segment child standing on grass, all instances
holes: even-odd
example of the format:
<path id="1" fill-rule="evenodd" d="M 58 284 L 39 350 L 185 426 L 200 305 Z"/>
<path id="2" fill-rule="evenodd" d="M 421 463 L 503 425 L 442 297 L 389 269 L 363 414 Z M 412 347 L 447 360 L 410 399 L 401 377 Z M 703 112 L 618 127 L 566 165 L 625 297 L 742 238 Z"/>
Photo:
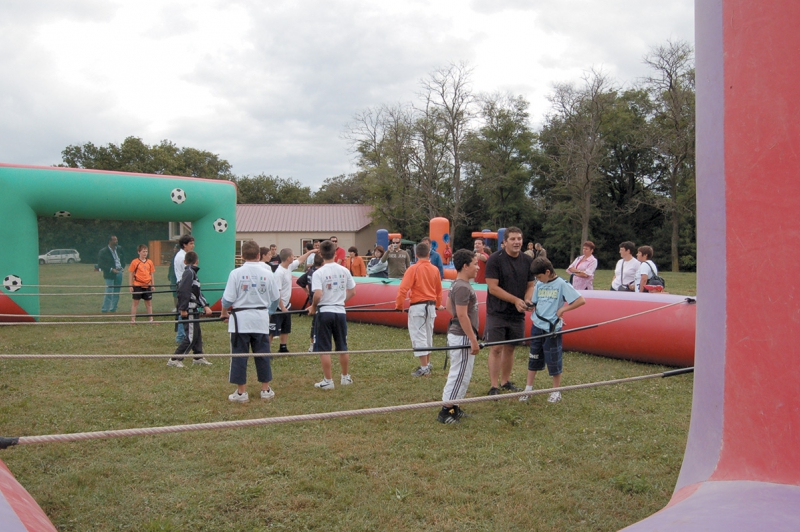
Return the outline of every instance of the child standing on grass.
<path id="1" fill-rule="evenodd" d="M 262 258 L 258 244 L 253 241 L 247 241 L 242 244 L 242 257 L 245 262 L 230 273 L 222 298 L 222 308 L 221 317 L 225 319 L 232 314 L 227 328 L 230 334 L 232 354 L 255 353 L 270 353 L 270 319 L 269 312 L 276 307 L 280 294 L 271 269 L 260 262 Z M 229 401 L 242 403 L 250 401 L 246 390 L 248 357 L 231 357 L 229 381 L 237 386 L 237 390 L 228 396 Z M 261 385 L 260 399 L 271 399 L 276 395 L 269 385 L 272 379 L 270 356 L 254 356 L 257 378 Z"/>
<path id="2" fill-rule="evenodd" d="M 533 306 L 531 336 L 537 336 L 560 331 L 563 326 L 563 314 L 585 304 L 585 300 L 574 287 L 561 278 L 557 276 L 550 261 L 545 258 L 536 258 L 530 267 L 537 281 L 532 298 Z M 540 338 L 531 339 L 527 379 L 525 391 L 533 390 L 533 385 L 536 374 L 547 366 L 549 374 L 553 379 L 553 388 L 559 388 L 563 369 L 562 350 L 562 334 Z M 554 403 L 561 401 L 561 392 L 555 391 L 550 394 L 547 402 Z M 519 401 L 527 401 L 529 396 L 522 396 Z"/>
<path id="3" fill-rule="evenodd" d="M 144 300 L 147 313 L 150 315 L 149 321 L 154 322 L 152 307 L 153 286 L 153 282 L 155 271 L 154 263 L 148 258 L 148 247 L 142 244 L 137 247 L 139 257 L 133 260 L 129 267 L 130 275 L 130 291 L 132 295 L 131 323 L 135 323 L 138 306 L 140 300 Z"/>
<path id="4" fill-rule="evenodd" d="M 456 347 L 450 351 L 451 365 L 441 400 L 446 402 L 436 419 L 443 424 L 457 423 L 464 415 L 462 410 L 454 402 L 464 398 L 472 375 L 475 357 L 480 349 L 477 337 L 478 317 L 478 303 L 476 294 L 470 283 L 476 275 L 479 267 L 477 253 L 462 248 L 454 254 L 452 259 L 457 272 L 457 279 L 452 283 L 446 307 L 453 317 L 448 328 L 448 346 Z"/>
<path id="5" fill-rule="evenodd" d="M 199 269 L 199 259 L 196 252 L 190 251 L 185 254 L 184 259 L 185 269 L 177 287 L 178 301 L 178 310 L 183 321 L 191 318 L 192 322 L 184 321 L 178 322 L 184 329 L 184 336 L 176 350 L 174 355 L 186 355 L 190 350 L 197 355 L 203 355 L 203 345 L 199 318 L 203 309 L 205 316 L 211 316 L 212 312 L 201 290 L 197 273 Z M 183 368 L 183 357 L 173 357 L 167 362 L 167 366 Z M 193 364 L 206 365 L 212 364 L 202 356 L 200 357 L 194 357 Z"/>
<path id="6" fill-rule="evenodd" d="M 291 307 L 290 303 L 292 292 L 292 272 L 302 264 L 312 252 L 308 251 L 296 259 L 291 248 L 285 248 L 280 251 L 280 264 L 276 269 L 274 273 L 275 279 L 279 289 L 280 297 L 278 304 L 279 313 L 275 313 L 272 317 L 273 333 L 272 331 L 273 338 L 278 335 L 280 339 L 279 353 L 284 353 L 289 352 L 287 344 L 289 335 L 291 333 L 292 315 L 288 313 Z"/>
<path id="7" fill-rule="evenodd" d="M 325 263 L 314 274 L 312 279 L 313 301 L 308 313 L 313 317 L 316 313 L 315 352 L 331 352 L 335 340 L 341 367 L 341 385 L 351 385 L 353 381 L 349 373 L 349 356 L 347 352 L 347 328 L 345 302 L 356 294 L 355 282 L 347 269 L 335 262 L 336 246 L 329 239 L 320 244 L 320 253 Z M 314 386 L 326 390 L 335 389 L 332 377 L 331 355 L 320 355 L 324 378 Z"/>

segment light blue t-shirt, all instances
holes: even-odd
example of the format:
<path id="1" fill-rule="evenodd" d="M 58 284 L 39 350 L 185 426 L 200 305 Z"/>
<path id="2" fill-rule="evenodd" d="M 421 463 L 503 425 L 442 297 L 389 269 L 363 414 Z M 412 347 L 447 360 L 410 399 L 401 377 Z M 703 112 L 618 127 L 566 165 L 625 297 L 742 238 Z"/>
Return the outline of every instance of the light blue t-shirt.
<path id="1" fill-rule="evenodd" d="M 537 281 L 532 300 L 537 310 L 531 314 L 531 319 L 536 327 L 545 331 L 550 331 L 551 324 L 557 320 L 557 316 L 556 312 L 565 302 L 571 303 L 581 297 L 575 288 L 560 277 L 557 277 L 549 282 L 543 283 Z M 561 330 L 562 322 L 559 320 L 555 330 Z M 546 320 L 550 320 L 549 323 L 539 318 L 537 314 Z"/>

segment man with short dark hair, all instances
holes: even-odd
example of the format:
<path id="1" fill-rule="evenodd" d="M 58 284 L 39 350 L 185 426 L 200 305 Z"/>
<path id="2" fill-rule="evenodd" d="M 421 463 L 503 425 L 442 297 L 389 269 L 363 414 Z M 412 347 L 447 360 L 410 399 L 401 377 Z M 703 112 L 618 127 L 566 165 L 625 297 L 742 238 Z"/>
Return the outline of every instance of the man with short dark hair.
<path id="1" fill-rule="evenodd" d="M 400 246 L 400 238 L 395 236 L 392 240 L 388 250 L 381 258 L 381 262 L 384 262 L 388 264 L 388 278 L 402 278 L 410 265 L 410 260 L 409 256 Z"/>
<path id="2" fill-rule="evenodd" d="M 308 251 L 296 259 L 291 248 L 285 248 L 280 251 L 279 256 L 281 262 L 275 272 L 274 278 L 278 286 L 280 297 L 278 303 L 280 312 L 276 313 L 272 316 L 271 329 L 271 333 L 273 337 L 279 335 L 280 339 L 279 353 L 284 353 L 289 352 L 287 344 L 288 342 L 288 337 L 291 332 L 291 314 L 288 313 L 291 306 L 290 303 L 292 292 L 292 273 L 312 252 Z"/>
<path id="3" fill-rule="evenodd" d="M 123 278 L 123 267 L 126 263 L 123 253 L 122 248 L 118 246 L 118 237 L 112 234 L 109 238 L 107 246 L 101 249 L 98 253 L 98 267 L 101 271 L 106 285 L 104 297 L 101 309 L 101 313 L 116 312 L 119 299 L 119 293 Z"/>
<path id="4" fill-rule="evenodd" d="M 504 233 L 503 248 L 498 252 L 490 256 L 486 263 L 487 309 L 485 335 L 487 342 L 496 342 L 524 338 L 524 317 L 534 291 L 535 278 L 529 269 L 533 259 L 521 252 L 523 237 L 521 229 L 510 226 Z M 513 368 L 515 342 L 491 346 L 488 361 L 489 373 L 491 385 L 488 395 L 497 395 L 503 390 L 520 391 L 509 379 Z"/>
<path id="5" fill-rule="evenodd" d="M 335 252 L 334 261 L 335 263 L 343 266 L 346 259 L 346 253 L 344 248 L 338 245 L 338 237 L 334 236 L 330 236 L 330 242 L 334 244 L 334 254 Z"/>

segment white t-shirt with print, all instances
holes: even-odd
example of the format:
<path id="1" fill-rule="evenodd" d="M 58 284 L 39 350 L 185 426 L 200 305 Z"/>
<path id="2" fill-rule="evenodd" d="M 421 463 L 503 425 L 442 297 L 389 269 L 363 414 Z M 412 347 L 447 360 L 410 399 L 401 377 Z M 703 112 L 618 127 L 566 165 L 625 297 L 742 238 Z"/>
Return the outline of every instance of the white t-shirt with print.
<path id="1" fill-rule="evenodd" d="M 316 271 L 312 277 L 312 291 L 322 290 L 322 296 L 317 305 L 319 312 L 346 313 L 344 306 L 347 290 L 355 288 L 356 284 L 350 272 L 344 267 L 335 263 L 326 263 Z"/>

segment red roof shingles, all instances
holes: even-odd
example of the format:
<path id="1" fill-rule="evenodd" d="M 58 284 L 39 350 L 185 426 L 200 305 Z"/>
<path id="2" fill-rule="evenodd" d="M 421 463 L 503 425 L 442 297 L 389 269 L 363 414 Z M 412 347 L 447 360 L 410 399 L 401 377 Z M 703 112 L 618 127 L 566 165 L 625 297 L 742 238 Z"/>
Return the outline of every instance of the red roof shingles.
<path id="1" fill-rule="evenodd" d="M 236 208 L 237 221 L 236 226 L 236 232 L 337 232 L 357 232 L 372 223 L 372 219 L 369 215 L 372 210 L 371 206 L 350 204 L 343 205 L 299 204 L 292 205 L 278 204 L 239 204 Z"/>

